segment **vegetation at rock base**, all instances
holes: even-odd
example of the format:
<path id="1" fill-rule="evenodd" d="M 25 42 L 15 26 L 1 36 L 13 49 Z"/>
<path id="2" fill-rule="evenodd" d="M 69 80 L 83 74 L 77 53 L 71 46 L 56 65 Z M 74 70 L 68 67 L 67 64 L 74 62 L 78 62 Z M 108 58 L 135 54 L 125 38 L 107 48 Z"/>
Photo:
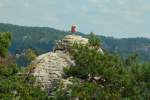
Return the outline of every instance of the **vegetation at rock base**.
<path id="1" fill-rule="evenodd" d="M 22 72 L 20 68 L 18 66 L 14 65 L 8 66 L 0 65 L 0 99 L 5 100 L 44 100 L 48 99 L 47 93 L 42 90 L 41 90 L 40 86 L 35 86 L 33 85 L 34 79 L 33 77 L 29 77 L 25 78 L 25 75 L 20 74 L 18 73 Z"/>
<path id="2" fill-rule="evenodd" d="M 95 34 L 91 32 L 89 35 L 89 45 L 95 47 L 95 48 L 99 48 L 101 46 L 101 42 L 100 38 L 95 35 L 93 35 Z"/>
<path id="3" fill-rule="evenodd" d="M 71 54 L 74 60 L 75 60 L 76 66 L 71 67 L 66 69 L 64 69 L 65 73 L 65 78 L 68 77 L 72 77 L 71 81 L 72 83 L 73 84 L 69 84 L 65 89 L 62 84 L 60 86 L 55 94 L 54 99 L 59 100 L 71 100 L 75 99 L 84 100 L 149 100 L 150 96 L 150 78 L 149 80 L 150 74 L 150 64 L 146 63 L 142 64 L 138 62 L 137 55 L 132 55 L 125 59 L 116 54 L 112 54 L 105 52 L 105 54 L 104 55 L 97 51 L 97 49 L 93 48 L 89 48 L 89 46 L 84 46 L 80 44 L 75 44 L 70 51 Z"/>
<path id="4" fill-rule="evenodd" d="M 41 90 L 41 87 L 37 85 L 34 85 L 35 78 L 26 74 L 30 69 L 30 67 L 25 68 L 15 65 L 17 64 L 12 64 L 6 65 L 0 62 L 0 99 L 5 100 L 52 100 L 73 100 L 77 99 L 82 100 L 149 100 L 150 96 L 150 63 L 139 63 L 138 55 L 134 54 L 125 59 L 119 55 L 106 52 L 105 51 L 103 55 L 99 52 L 97 47 L 100 45 L 97 41 L 100 41 L 94 35 L 89 38 L 91 42 L 89 43 L 92 48 L 88 45 L 74 44 L 69 51 L 71 56 L 75 61 L 76 65 L 69 68 L 64 69 L 64 78 L 70 78 L 71 84 L 68 84 L 65 88 L 62 82 L 57 86 L 56 90 L 52 94 L 54 95 L 49 96 L 45 91 Z M 6 48 L 4 49 L 0 49 L 1 53 L 1 59 L 8 55 L 8 49 L 10 44 L 11 38 L 7 33 L 3 33 L 3 36 L 0 32 L 1 35 L 0 40 L 0 44 L 2 44 L 0 48 Z M 26 53 L 28 60 L 33 60 L 36 56 L 33 51 L 29 49 Z"/>
<path id="5" fill-rule="evenodd" d="M 27 49 L 27 50 L 25 54 L 26 57 L 29 62 L 34 60 L 37 56 L 35 52 L 31 49 Z"/>
<path id="6" fill-rule="evenodd" d="M 33 84 L 34 80 L 35 79 L 31 76 L 26 77 L 28 76 L 24 73 L 25 69 L 18 66 L 14 64 L 8 64 L 6 65 L 2 63 L 0 63 L 0 99 L 3 100 L 47 100 L 48 98 L 48 97 L 47 93 L 42 90 L 40 86 L 36 86 Z M 7 53 L 9 45 L 10 45 L 11 38 L 10 33 L 0 33 L 0 51 L 1 59 L 5 59 L 3 58 L 8 55 Z M 31 58 L 33 58 L 32 55 L 31 56 Z M 29 53 L 31 54 L 33 53 Z"/>

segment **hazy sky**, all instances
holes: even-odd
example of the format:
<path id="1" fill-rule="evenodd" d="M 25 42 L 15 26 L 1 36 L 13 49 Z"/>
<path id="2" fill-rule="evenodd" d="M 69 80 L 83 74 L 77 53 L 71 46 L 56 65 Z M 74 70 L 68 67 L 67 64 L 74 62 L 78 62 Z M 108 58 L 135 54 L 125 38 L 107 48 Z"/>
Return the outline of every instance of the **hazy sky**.
<path id="1" fill-rule="evenodd" d="M 119 37 L 146 37 L 150 38 L 150 0 L 0 0 L 0 22 L 10 23 L 15 24 L 31 26 L 46 26 L 55 28 L 63 30 L 69 30 L 71 25 L 76 23 L 79 29 L 78 30 L 85 33 L 94 32 L 101 35 Z"/>

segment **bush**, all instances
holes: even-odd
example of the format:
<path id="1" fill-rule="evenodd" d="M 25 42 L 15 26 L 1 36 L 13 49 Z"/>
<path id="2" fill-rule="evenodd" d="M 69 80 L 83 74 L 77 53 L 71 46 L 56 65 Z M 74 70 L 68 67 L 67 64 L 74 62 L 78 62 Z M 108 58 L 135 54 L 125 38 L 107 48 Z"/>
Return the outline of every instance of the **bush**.
<path id="1" fill-rule="evenodd" d="M 5 100 L 44 100 L 48 99 L 48 97 L 47 93 L 42 90 L 41 90 L 40 86 L 37 86 L 33 85 L 34 79 L 32 76 L 25 77 L 27 76 L 20 73 L 22 73 L 21 68 L 15 65 L 7 66 L 8 67 L 1 65 L 0 68 L 0 81 L 1 79 L 0 84 L 0 99 Z"/>
<path id="2" fill-rule="evenodd" d="M 95 35 L 93 35 L 95 34 L 91 32 L 89 36 L 89 45 L 95 47 L 99 48 L 101 46 L 101 42 L 100 38 Z"/>
<path id="3" fill-rule="evenodd" d="M 58 95 L 55 96 L 57 97 L 61 97 L 60 100 L 63 99 L 70 100 L 71 98 L 75 98 L 81 100 L 148 100 L 150 97 L 150 78 L 149 80 L 150 74 L 150 64 L 144 64 L 138 63 L 137 55 L 129 56 L 126 60 L 121 57 L 115 54 L 105 53 L 104 55 L 99 52 L 96 48 L 89 48 L 89 46 L 88 45 L 74 44 L 70 50 L 70 53 L 72 57 L 75 61 L 76 65 L 64 70 L 67 77 L 73 77 L 72 83 L 70 86 L 69 84 L 67 88 L 59 88 Z"/>
<path id="4" fill-rule="evenodd" d="M 5 57 L 8 51 L 8 49 L 10 45 L 11 38 L 11 34 L 7 32 L 5 33 L 0 33 L 0 55 L 1 57 Z"/>

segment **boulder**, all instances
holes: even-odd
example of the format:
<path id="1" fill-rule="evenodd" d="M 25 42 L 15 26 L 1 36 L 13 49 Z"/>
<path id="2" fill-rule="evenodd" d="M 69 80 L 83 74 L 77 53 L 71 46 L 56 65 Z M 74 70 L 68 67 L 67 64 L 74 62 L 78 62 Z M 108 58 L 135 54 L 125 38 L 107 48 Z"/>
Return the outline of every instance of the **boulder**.
<path id="1" fill-rule="evenodd" d="M 54 53 L 55 52 L 50 52 L 42 55 L 41 55 L 35 59 L 36 60 L 32 62 L 32 65 L 34 66 L 31 66 L 35 68 L 33 69 L 31 74 L 36 78 L 36 84 L 38 84 L 42 85 L 42 89 L 46 90 L 49 93 L 53 90 L 58 81 L 62 78 L 63 70 L 63 68 L 70 66 L 72 66 L 73 63 L 69 56 L 69 55 L 62 53 L 64 52 L 60 52 Z"/>
<path id="2" fill-rule="evenodd" d="M 86 38 L 84 38 L 81 36 L 73 34 L 74 35 L 69 35 L 65 36 L 62 40 L 57 41 L 55 47 L 54 46 L 54 51 L 60 50 L 63 51 L 67 51 L 68 47 L 74 44 L 75 43 L 79 43 L 84 45 L 88 43 L 88 39 Z"/>
<path id="3" fill-rule="evenodd" d="M 67 50 L 67 47 L 71 45 L 76 42 L 76 43 L 80 43 L 85 45 L 86 44 L 88 43 L 88 39 L 77 35 L 68 35 L 63 38 L 63 39 L 56 42 L 56 45 L 54 49 L 54 52 L 49 52 L 45 54 L 41 55 L 34 60 L 31 65 L 32 65 L 33 68 L 30 74 L 34 76 L 36 79 L 36 84 L 38 84 L 42 85 L 42 89 L 46 90 L 49 93 L 54 90 L 57 83 L 58 82 L 61 80 L 65 81 L 63 78 L 62 80 L 63 70 L 66 67 L 74 66 L 75 64 L 73 60 L 70 57 L 68 52 L 64 52 L 64 50 Z"/>

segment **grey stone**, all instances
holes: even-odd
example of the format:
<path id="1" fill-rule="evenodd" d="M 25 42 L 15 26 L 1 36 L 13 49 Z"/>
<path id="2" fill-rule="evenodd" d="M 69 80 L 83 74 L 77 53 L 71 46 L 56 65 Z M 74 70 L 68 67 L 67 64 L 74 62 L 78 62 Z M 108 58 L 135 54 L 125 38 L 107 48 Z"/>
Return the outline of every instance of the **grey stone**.
<path id="1" fill-rule="evenodd" d="M 62 80 L 63 80 L 65 84 L 66 83 L 72 84 L 67 80 L 65 81 L 65 79 L 62 79 L 63 70 L 66 66 L 67 67 L 75 66 L 75 64 L 74 60 L 71 59 L 68 52 L 66 52 L 68 48 L 66 48 L 76 42 L 84 45 L 88 43 L 88 39 L 82 37 L 77 35 L 67 35 L 61 40 L 60 40 L 57 42 L 53 52 L 49 52 L 41 55 L 34 60 L 31 64 L 34 68 L 31 72 L 30 74 L 34 76 L 36 79 L 36 84 L 41 84 L 42 88 L 43 89 L 47 91 L 49 94 L 55 87 L 56 83 Z M 102 52 L 101 47 L 99 51 Z"/>

